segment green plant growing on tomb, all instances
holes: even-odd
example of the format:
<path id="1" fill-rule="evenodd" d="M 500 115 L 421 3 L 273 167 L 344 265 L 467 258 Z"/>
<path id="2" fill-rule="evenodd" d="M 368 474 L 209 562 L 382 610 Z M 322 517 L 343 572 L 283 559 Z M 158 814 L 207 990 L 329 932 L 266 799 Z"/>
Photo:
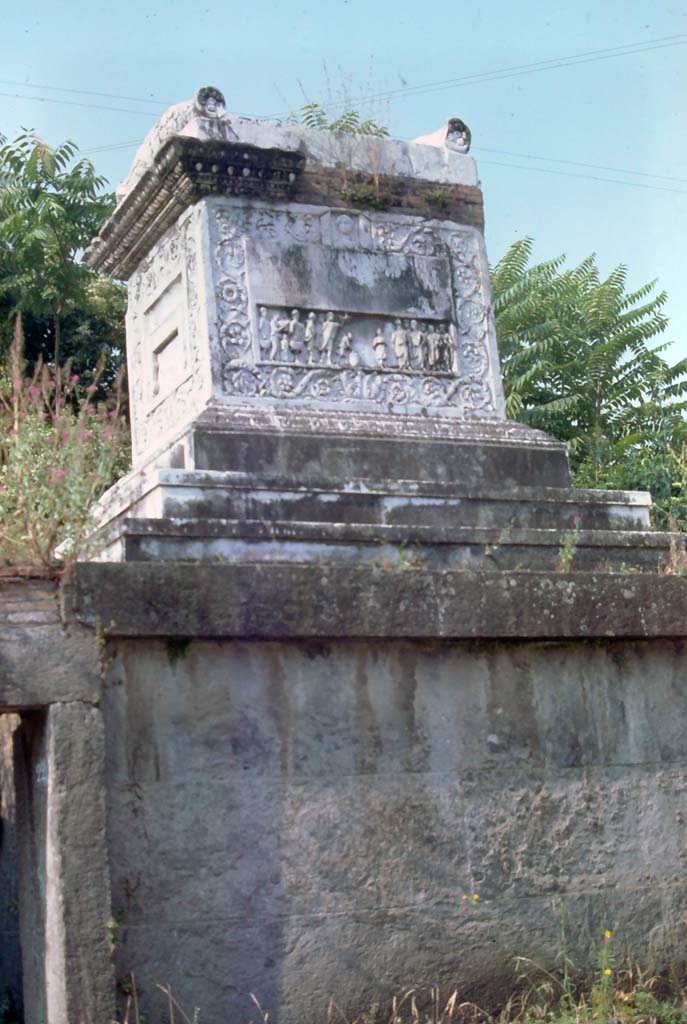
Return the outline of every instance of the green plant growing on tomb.
<path id="1" fill-rule="evenodd" d="M 669 554 L 665 560 L 659 564 L 658 571 L 660 575 L 684 576 L 687 575 L 687 539 L 679 538 L 671 536 L 670 541 Z"/>
<path id="2" fill-rule="evenodd" d="M 421 198 L 430 205 L 435 207 L 440 211 L 445 211 L 450 206 L 451 198 L 451 192 L 449 188 L 442 188 L 438 187 L 424 189 L 420 194 Z"/>
<path id="3" fill-rule="evenodd" d="M 579 542 L 580 532 L 580 517 L 576 515 L 574 530 L 565 532 L 559 549 L 558 564 L 558 572 L 569 572 L 572 566 Z"/>
<path id="4" fill-rule="evenodd" d="M 391 198 L 382 194 L 378 182 L 373 179 L 371 185 L 365 180 L 351 182 L 349 179 L 341 188 L 338 193 L 344 201 L 353 205 L 367 207 L 381 211 L 388 210 L 392 204 Z"/>
<path id="5" fill-rule="evenodd" d="M 377 138 L 384 138 L 389 136 L 388 128 L 372 117 L 363 118 L 359 111 L 350 107 L 348 99 L 343 99 L 344 112 L 334 118 L 326 105 L 318 101 L 310 101 L 301 108 L 299 114 L 291 119 L 309 128 L 329 132 L 338 136 L 368 138 L 370 142 L 368 153 L 372 170 L 369 175 L 360 173 L 351 175 L 345 165 L 340 168 L 342 181 L 339 193 L 342 199 L 348 203 L 383 210 L 389 209 L 392 199 L 382 193 L 379 174 L 377 170 L 377 151 L 371 140 Z"/>
<path id="6" fill-rule="evenodd" d="M 398 545 L 398 551 L 396 567 L 405 570 L 422 568 L 422 562 L 419 554 L 417 550 L 409 549 L 408 542 L 404 540 Z"/>
<path id="7" fill-rule="evenodd" d="M 315 101 L 306 104 L 301 108 L 296 120 L 308 128 L 346 135 L 357 135 L 377 137 L 388 137 L 389 132 L 387 127 L 378 123 L 374 118 L 362 119 L 362 115 L 357 110 L 351 109 L 347 110 L 337 117 L 332 117 L 323 103 Z"/>

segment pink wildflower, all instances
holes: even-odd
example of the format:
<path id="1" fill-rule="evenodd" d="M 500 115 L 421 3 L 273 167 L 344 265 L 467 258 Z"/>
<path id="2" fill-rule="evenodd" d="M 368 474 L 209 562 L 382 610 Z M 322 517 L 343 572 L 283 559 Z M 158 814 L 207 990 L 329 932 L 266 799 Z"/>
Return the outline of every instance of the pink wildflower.
<path id="1" fill-rule="evenodd" d="M 96 410 L 94 405 L 92 404 L 88 404 L 86 408 L 87 413 L 92 414 L 94 414 Z"/>
<path id="2" fill-rule="evenodd" d="M 67 476 L 67 470 L 63 468 L 59 468 L 52 471 L 51 476 L 51 482 L 54 482 Z"/>
<path id="3" fill-rule="evenodd" d="M 93 436 L 93 432 L 89 430 L 85 430 L 82 435 L 83 440 L 90 440 Z"/>
<path id="4" fill-rule="evenodd" d="M 13 385 L 16 390 L 21 390 L 23 386 L 23 380 L 21 379 L 16 379 L 13 381 Z"/>
<path id="5" fill-rule="evenodd" d="M 75 374 L 71 376 L 70 380 L 70 384 L 72 385 L 76 385 L 80 379 L 78 374 Z"/>
<path id="6" fill-rule="evenodd" d="M 96 385 L 92 384 L 88 386 L 86 390 L 89 395 L 94 393 L 97 389 Z"/>
<path id="7" fill-rule="evenodd" d="M 41 395 L 41 389 L 36 385 L 32 385 L 28 388 L 28 392 L 30 397 L 35 399 Z"/>
<path id="8" fill-rule="evenodd" d="M 111 427 L 109 427 L 103 431 L 102 436 L 103 439 L 108 440 L 113 439 L 115 432 Z"/>

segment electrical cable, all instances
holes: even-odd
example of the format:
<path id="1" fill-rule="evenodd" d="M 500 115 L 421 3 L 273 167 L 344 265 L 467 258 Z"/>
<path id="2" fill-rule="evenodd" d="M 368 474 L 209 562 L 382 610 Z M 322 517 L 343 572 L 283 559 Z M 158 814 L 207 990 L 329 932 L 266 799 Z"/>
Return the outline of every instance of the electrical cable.
<path id="1" fill-rule="evenodd" d="M 628 169 L 582 162 L 565 159 L 554 158 L 490 148 L 476 145 L 475 150 L 481 152 L 547 162 L 562 164 L 568 166 L 600 170 L 676 182 L 687 183 L 687 178 L 639 171 Z"/>
<path id="2" fill-rule="evenodd" d="M 579 174 L 551 169 L 549 168 L 533 167 L 489 160 L 482 160 L 479 165 L 499 166 L 531 171 L 595 181 L 641 188 L 647 190 L 666 192 L 687 195 L 687 190 L 676 189 L 658 185 L 654 186 L 638 182 L 633 182 L 597 176 Z"/>
<path id="3" fill-rule="evenodd" d="M 47 91 L 65 92 L 75 94 L 87 95 L 113 99 L 145 103 L 150 103 L 167 107 L 172 104 L 154 99 L 145 99 L 138 97 L 101 92 L 90 90 L 86 90 L 50 85 L 39 85 L 35 83 L 0 79 L 0 85 L 9 85 L 24 88 L 41 89 Z"/>
<path id="4" fill-rule="evenodd" d="M 484 81 L 489 81 L 547 70 L 552 70 L 581 63 L 588 63 L 675 46 L 687 44 L 687 34 L 678 34 L 610 48 L 586 51 L 562 57 L 478 73 L 454 79 L 448 79 L 369 94 L 331 104 L 332 108 L 355 105 L 376 100 L 387 99 L 402 95 L 418 95 L 466 84 L 480 84 Z M 262 119 L 276 118 L 288 115 L 289 111 L 282 111 Z"/>

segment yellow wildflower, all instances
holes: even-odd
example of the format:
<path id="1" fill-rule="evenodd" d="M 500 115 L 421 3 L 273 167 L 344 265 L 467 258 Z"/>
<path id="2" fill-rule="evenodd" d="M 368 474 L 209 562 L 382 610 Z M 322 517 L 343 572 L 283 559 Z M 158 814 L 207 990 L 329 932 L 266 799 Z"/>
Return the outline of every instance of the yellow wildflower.
<path id="1" fill-rule="evenodd" d="M 606 939 L 610 939 L 612 938 L 612 934 L 611 930 L 606 929 L 604 933 L 604 938 Z"/>
<path id="2" fill-rule="evenodd" d="M 608 967 L 604 969 L 604 975 L 608 977 L 609 976 L 611 976 L 612 972 L 611 968 L 608 968 Z"/>
<path id="3" fill-rule="evenodd" d="M 478 893 L 474 893 L 472 896 L 473 901 L 475 901 L 476 902 L 480 900 L 480 897 Z"/>

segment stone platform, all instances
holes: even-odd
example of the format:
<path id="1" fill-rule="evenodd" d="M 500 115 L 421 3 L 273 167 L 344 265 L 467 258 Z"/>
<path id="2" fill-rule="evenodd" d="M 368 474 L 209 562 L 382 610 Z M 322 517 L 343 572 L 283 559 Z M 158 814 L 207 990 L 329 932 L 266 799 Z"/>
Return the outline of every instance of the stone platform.
<path id="1" fill-rule="evenodd" d="M 99 561 L 152 559 L 302 562 L 324 561 L 342 564 L 424 565 L 429 568 L 559 569 L 564 543 L 573 549 L 568 569 L 654 569 L 669 557 L 670 536 L 650 531 L 648 493 L 571 489 L 565 447 L 536 431 L 506 421 L 429 425 L 422 418 L 358 417 L 345 421 L 319 413 L 316 418 L 207 409 L 165 452 L 122 480 L 104 497 L 98 511 L 99 527 L 93 538 Z"/>

